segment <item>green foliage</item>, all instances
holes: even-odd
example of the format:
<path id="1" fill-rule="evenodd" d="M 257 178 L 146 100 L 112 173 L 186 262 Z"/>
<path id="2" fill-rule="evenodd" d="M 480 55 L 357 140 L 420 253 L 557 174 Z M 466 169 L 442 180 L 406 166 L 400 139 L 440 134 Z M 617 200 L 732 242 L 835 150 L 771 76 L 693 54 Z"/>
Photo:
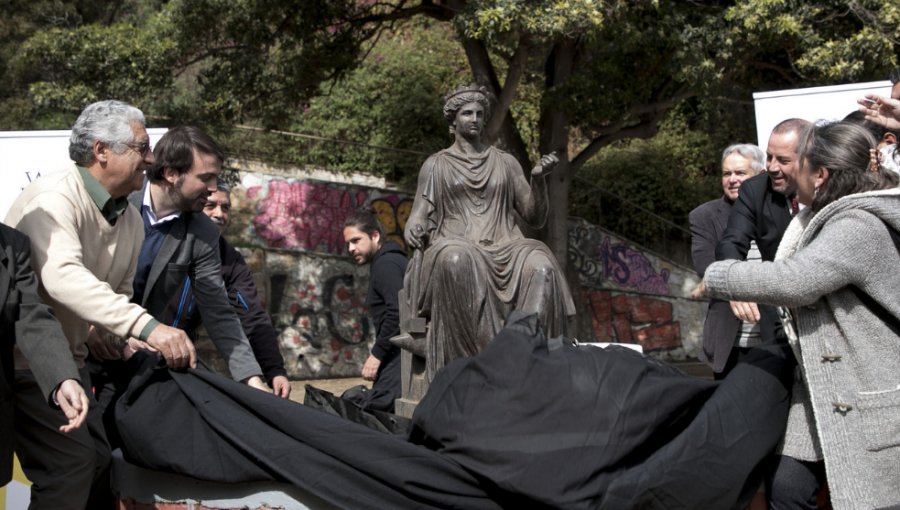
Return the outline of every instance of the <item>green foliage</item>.
<path id="1" fill-rule="evenodd" d="M 212 127 L 244 154 L 274 162 L 315 163 L 341 170 L 366 170 L 398 179 L 413 177 L 425 155 L 446 146 L 450 140 L 440 114 L 441 94 L 474 75 L 502 86 L 517 50 L 525 49 L 524 73 L 508 92 L 515 99 L 508 108 L 516 127 L 503 135 L 521 141 L 517 158 L 535 160 L 539 147 L 565 147 L 584 167 L 571 166 L 563 181 L 581 173 L 679 223 L 689 209 L 707 197 L 705 183 L 715 172 L 720 148 L 753 133 L 751 91 L 881 79 L 899 62 L 900 4 L 895 0 L 738 0 L 734 2 L 657 0 L 395 0 L 388 2 L 345 0 L 161 0 L 148 2 L 97 0 L 12 0 L 0 26 L 0 127 L 66 127 L 86 102 L 111 96 L 135 103 L 166 124 L 195 121 Z M 237 122 L 413 151 L 408 153 L 318 142 L 228 130 Z M 591 195 L 574 194 L 573 212 L 591 211 Z M 629 214 L 604 214 L 604 221 L 626 221 Z M 592 159 L 586 157 L 603 144 L 610 146 Z M 478 61 L 479 50 L 490 56 L 488 62 Z M 626 141 L 655 135 L 661 129 L 653 141 Z M 564 213 L 568 206 L 563 199 L 556 204 Z"/>
<path id="2" fill-rule="evenodd" d="M 646 215 L 633 206 L 648 210 L 679 226 L 687 226 L 687 214 L 699 204 L 721 195 L 721 186 L 718 178 L 720 145 L 708 134 L 690 129 L 684 112 L 676 110 L 671 113 L 663 123 L 657 136 L 650 139 L 635 139 L 618 142 L 605 148 L 585 165 L 572 192 L 572 214 L 638 240 L 657 240 L 662 234 L 679 236 L 679 232 L 660 232 L 658 224 L 649 220 Z"/>
<path id="3" fill-rule="evenodd" d="M 900 47 L 900 3 L 892 0 L 824 0 L 813 2 L 798 0 L 753 0 L 740 2 L 725 11 L 727 33 L 723 39 L 723 51 L 739 57 L 748 68 L 746 84 L 756 90 L 884 79 L 889 71 L 898 65 L 898 51 Z"/>
<path id="4" fill-rule="evenodd" d="M 39 109 L 29 94 L 29 81 L 41 79 L 28 63 L 23 63 L 19 55 L 24 42 L 34 35 L 39 36 L 48 30 L 67 30 L 90 24 L 105 25 L 118 22 L 128 22 L 145 19 L 159 8 L 161 1 L 106 0 L 0 0 L 0 8 L 4 13 L 0 20 L 0 129 L 16 130 L 65 128 L 71 125 L 75 114 L 70 111 Z M 38 62 L 40 68 L 46 63 Z"/>
<path id="5" fill-rule="evenodd" d="M 201 118 L 219 122 L 243 122 L 256 120 L 268 127 L 284 127 L 294 112 L 317 93 L 320 83 L 339 77 L 358 63 L 360 43 L 372 35 L 372 31 L 362 27 L 354 27 L 341 21 L 356 13 L 357 3 L 351 0 L 300 0 L 273 2 L 265 0 L 174 0 L 167 6 L 175 46 L 179 52 L 179 73 L 199 65 L 192 86 L 197 88 L 198 104 L 194 105 L 195 114 Z"/>
<path id="6" fill-rule="evenodd" d="M 172 78 L 166 70 L 171 67 L 173 47 L 171 39 L 157 35 L 163 31 L 140 30 L 130 24 L 120 23 L 111 26 L 87 25 L 68 30 L 56 29 L 35 33 L 24 45 L 13 65 L 30 84 L 29 91 L 36 107 L 47 109 L 64 109 L 74 105 L 84 105 L 104 98 L 124 98 L 145 109 L 156 102 L 160 91 L 171 88 Z"/>
<path id="7" fill-rule="evenodd" d="M 517 0 L 478 0 L 466 2 L 466 9 L 457 19 L 458 26 L 466 37 L 489 41 L 500 36 L 515 32 L 523 32 L 539 38 L 552 38 L 560 36 L 577 36 L 602 26 L 604 21 L 604 3 L 616 5 L 623 2 L 603 2 L 599 0 L 551 0 L 539 1 Z"/>
<path id="8" fill-rule="evenodd" d="M 441 112 L 444 94 L 452 87 L 470 80 L 466 59 L 449 26 L 422 19 L 407 24 L 400 30 L 385 33 L 358 68 L 334 86 L 324 85 L 321 94 L 310 101 L 308 108 L 294 116 L 293 131 L 335 139 L 355 141 L 372 146 L 397 148 L 417 152 L 410 153 L 344 144 L 314 144 L 307 146 L 308 158 L 333 170 L 346 171 L 364 171 L 398 180 L 413 181 L 426 156 L 449 145 L 452 140 Z"/>

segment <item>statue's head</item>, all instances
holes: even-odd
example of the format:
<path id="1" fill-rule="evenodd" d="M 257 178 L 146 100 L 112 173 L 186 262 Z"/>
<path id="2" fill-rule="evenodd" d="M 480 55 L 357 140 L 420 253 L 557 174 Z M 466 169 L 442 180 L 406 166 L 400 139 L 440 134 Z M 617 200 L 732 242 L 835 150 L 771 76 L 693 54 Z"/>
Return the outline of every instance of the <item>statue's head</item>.
<path id="1" fill-rule="evenodd" d="M 461 86 L 445 95 L 445 104 L 443 108 L 443 114 L 449 125 L 451 133 L 453 132 L 453 126 L 458 110 L 465 105 L 474 102 L 481 104 L 484 108 L 485 116 L 485 122 L 490 119 L 491 107 L 490 109 L 492 95 L 487 87 L 473 83 L 473 84 Z"/>

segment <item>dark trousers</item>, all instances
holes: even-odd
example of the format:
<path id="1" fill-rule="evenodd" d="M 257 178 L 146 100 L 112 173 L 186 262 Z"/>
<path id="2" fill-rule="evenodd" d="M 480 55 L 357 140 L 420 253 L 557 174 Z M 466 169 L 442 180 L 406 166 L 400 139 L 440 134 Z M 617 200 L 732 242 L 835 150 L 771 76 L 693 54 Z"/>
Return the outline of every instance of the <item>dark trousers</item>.
<path id="1" fill-rule="evenodd" d="M 394 401 L 401 396 L 401 387 L 400 354 L 398 350 L 387 355 L 379 367 L 378 373 L 371 389 L 367 394 L 365 399 L 360 404 L 363 409 L 384 411 L 390 413 L 394 413 Z"/>
<path id="2" fill-rule="evenodd" d="M 86 369 L 80 369 L 79 374 L 84 388 L 89 397 L 90 407 L 86 423 L 76 430 L 66 434 L 57 429 L 68 421 L 62 411 L 50 407 L 30 370 L 15 371 L 15 450 L 25 475 L 32 483 L 30 509 L 62 510 L 105 509 L 114 508 L 109 482 L 110 452 L 98 407 L 92 397 L 89 384 L 90 378 Z"/>
<path id="3" fill-rule="evenodd" d="M 94 389 L 94 391 L 105 432 L 112 450 L 122 446 L 115 417 L 115 404 L 119 397 L 124 393 L 133 374 L 134 367 L 128 363 L 120 360 L 106 361 L 98 361 L 89 356 L 85 363 L 90 376 L 90 383 Z"/>
<path id="4" fill-rule="evenodd" d="M 774 466 L 769 470 L 767 484 L 768 503 L 771 510 L 817 510 L 817 496 L 825 479 L 824 462 L 808 462 L 799 460 L 786 456 L 774 456 L 772 460 Z"/>

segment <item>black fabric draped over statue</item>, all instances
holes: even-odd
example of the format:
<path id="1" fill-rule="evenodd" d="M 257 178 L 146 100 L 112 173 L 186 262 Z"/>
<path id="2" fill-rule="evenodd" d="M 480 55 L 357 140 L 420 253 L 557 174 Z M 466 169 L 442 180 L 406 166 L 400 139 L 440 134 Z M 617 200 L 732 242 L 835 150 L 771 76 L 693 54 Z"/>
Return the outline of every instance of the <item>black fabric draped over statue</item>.
<path id="1" fill-rule="evenodd" d="M 547 340 L 537 327 L 537 318 L 514 315 L 505 329 L 478 356 L 458 359 L 440 371 L 416 411 L 408 441 L 264 393 L 203 370 L 178 373 L 154 367 L 136 378 L 116 408 L 126 459 L 138 465 L 214 481 L 233 482 L 274 480 L 293 484 L 340 508 L 449 508 L 472 509 L 511 508 L 730 508 L 752 470 L 775 446 L 784 431 L 792 369 L 780 350 L 753 349 L 721 383 L 694 378 L 624 348 L 603 349 Z"/>

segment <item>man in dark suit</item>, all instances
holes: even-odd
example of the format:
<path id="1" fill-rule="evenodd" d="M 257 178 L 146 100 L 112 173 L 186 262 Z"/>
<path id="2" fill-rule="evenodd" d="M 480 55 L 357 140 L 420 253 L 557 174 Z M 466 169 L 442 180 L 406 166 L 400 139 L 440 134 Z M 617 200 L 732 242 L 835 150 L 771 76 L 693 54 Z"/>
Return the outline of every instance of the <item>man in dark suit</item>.
<path id="1" fill-rule="evenodd" d="M 29 425 L 37 421 L 52 423 L 60 433 L 78 436 L 81 443 L 90 445 L 92 441 L 88 432 L 80 428 L 87 416 L 89 403 L 70 349 L 69 344 L 51 310 L 38 296 L 37 279 L 30 263 L 30 241 L 27 236 L 0 222 L 0 301 L 3 305 L 0 315 L 0 487 L 10 481 L 14 440 L 21 433 L 30 435 Z M 17 447 L 29 449 L 31 455 L 52 457 L 57 443 L 45 434 L 39 443 L 22 439 Z M 14 351 L 18 351 L 28 362 L 28 369 L 14 370 Z"/>
<path id="2" fill-rule="evenodd" d="M 214 140 L 197 127 L 183 126 L 171 129 L 161 138 L 154 149 L 155 163 L 147 171 L 148 180 L 141 191 L 129 194 L 129 202 L 139 210 L 144 223 L 145 237 L 139 253 L 134 279 L 132 301 L 144 307 L 156 319 L 166 325 L 177 327 L 177 301 L 173 303 L 172 296 L 184 294 L 189 288 L 193 290 L 201 316 L 211 338 L 225 359 L 233 378 L 260 389 L 268 390 L 261 378 L 261 371 L 238 319 L 228 300 L 222 276 L 218 247 L 219 232 L 214 223 L 201 212 L 209 195 L 216 190 L 218 176 L 225 157 Z M 93 377 L 94 385 L 104 389 L 97 396 L 105 408 L 105 423 L 112 442 L 116 441 L 112 403 L 130 375 L 128 367 L 119 362 L 107 361 L 101 370 L 94 364 Z M 91 345 L 92 356 L 100 360 L 116 360 L 116 353 L 102 353 L 102 346 Z M 131 338 L 126 340 L 126 351 L 146 348 L 144 342 Z"/>
<path id="3" fill-rule="evenodd" d="M 736 259 L 744 260 L 750 247 L 750 241 L 755 240 L 763 261 L 773 261 L 784 232 L 793 215 L 797 212 L 794 177 L 799 166 L 797 147 L 800 135 L 810 122 L 800 119 L 788 119 L 775 126 L 768 141 L 767 148 L 766 173 L 747 180 L 741 187 L 741 192 L 730 213 L 725 233 L 716 248 L 716 260 Z M 769 306 L 764 313 L 767 318 L 762 321 L 759 307 L 754 303 L 732 301 L 731 309 L 739 319 L 751 322 L 760 322 L 764 338 L 775 338 L 782 335 L 776 311 Z"/>
<path id="4" fill-rule="evenodd" d="M 225 358 L 234 379 L 265 389 L 260 370 L 237 316 L 229 303 L 221 273 L 221 261 L 218 254 L 219 231 L 213 222 L 201 212 L 209 195 L 217 190 L 217 180 L 225 157 L 214 140 L 197 127 L 183 126 L 171 129 L 160 139 L 154 150 L 157 163 L 147 171 L 149 181 L 141 193 L 134 193 L 128 198 L 140 211 L 145 224 L 145 238 L 138 261 L 134 284 L 134 301 L 139 303 L 161 322 L 171 324 L 176 311 L 171 308 L 171 296 L 184 292 L 185 285 L 190 285 L 196 297 L 198 308 L 212 340 Z"/>
<path id="5" fill-rule="evenodd" d="M 751 144 L 734 144 L 725 149 L 722 158 L 722 181 L 723 197 L 702 204 L 690 212 L 689 219 L 692 236 L 692 259 L 696 271 L 702 278 L 706 269 L 715 259 L 716 245 L 723 236 L 733 204 L 739 195 L 739 189 L 744 181 L 762 172 L 765 168 L 765 156 L 760 148 Z M 711 299 L 704 326 L 703 344 L 699 354 L 700 359 L 711 366 L 716 378 L 724 377 L 733 366 L 737 356 L 732 355 L 732 347 L 743 338 L 737 335 L 742 332 L 744 338 L 754 334 L 758 335 L 758 327 L 741 328 L 742 322 L 732 313 L 729 303 Z"/>

